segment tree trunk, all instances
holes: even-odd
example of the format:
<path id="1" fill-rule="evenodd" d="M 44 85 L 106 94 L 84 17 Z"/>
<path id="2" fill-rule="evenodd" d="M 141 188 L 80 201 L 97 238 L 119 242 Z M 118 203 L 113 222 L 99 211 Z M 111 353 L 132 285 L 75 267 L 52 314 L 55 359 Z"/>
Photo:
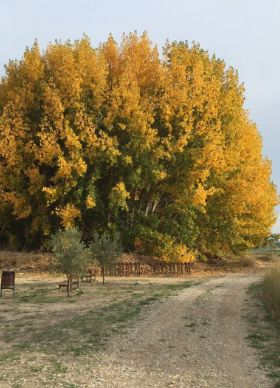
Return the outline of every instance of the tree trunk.
<path id="1" fill-rule="evenodd" d="M 102 267 L 102 271 L 101 269 L 102 273 L 102 277 L 103 285 L 105 284 L 105 269 L 103 264 Z"/>
<path id="2" fill-rule="evenodd" d="M 149 216 L 148 215 L 150 208 L 150 202 L 148 202 L 146 208 L 145 212 L 145 216 Z"/>
<path id="3" fill-rule="evenodd" d="M 71 286 L 71 276 L 67 276 L 67 296 L 69 297 L 70 296 Z"/>

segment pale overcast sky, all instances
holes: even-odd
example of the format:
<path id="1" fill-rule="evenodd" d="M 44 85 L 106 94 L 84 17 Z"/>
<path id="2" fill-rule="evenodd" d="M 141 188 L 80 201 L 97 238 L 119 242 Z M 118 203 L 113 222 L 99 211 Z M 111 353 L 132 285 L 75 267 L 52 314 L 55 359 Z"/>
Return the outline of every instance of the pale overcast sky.
<path id="1" fill-rule="evenodd" d="M 264 154 L 272 160 L 273 168 L 273 181 L 280 187 L 280 154 L 278 150 L 280 143 L 279 113 L 280 107 L 280 0 L 117 0 L 0 0 L 0 13 L 1 17 L 0 32 L 0 75 L 4 75 L 4 65 L 9 59 L 20 58 L 25 47 L 31 45 L 37 37 L 42 48 L 55 39 L 70 40 L 79 39 L 85 32 L 91 39 L 94 46 L 105 40 L 111 32 L 118 41 L 123 33 L 137 30 L 139 34 L 146 30 L 151 40 L 160 48 L 166 40 L 184 40 L 199 42 L 203 48 L 223 59 L 238 70 L 241 81 L 246 85 L 246 108 L 249 109 L 251 118 L 256 122 L 263 137 Z M 273 230 L 280 232 L 280 219 Z"/>

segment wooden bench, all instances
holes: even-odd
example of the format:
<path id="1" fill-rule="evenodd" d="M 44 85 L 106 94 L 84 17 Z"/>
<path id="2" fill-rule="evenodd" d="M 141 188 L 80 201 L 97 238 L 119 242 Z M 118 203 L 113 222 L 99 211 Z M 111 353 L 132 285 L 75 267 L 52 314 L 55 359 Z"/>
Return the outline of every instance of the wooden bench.
<path id="1" fill-rule="evenodd" d="M 70 291 L 72 291 L 73 286 L 76 286 L 76 289 L 80 288 L 79 287 L 79 279 L 78 277 L 76 278 L 71 280 L 70 283 Z M 59 290 L 60 292 L 62 288 L 63 288 L 67 289 L 68 285 L 68 283 L 60 283 L 58 284 Z"/>
<path id="2" fill-rule="evenodd" d="M 96 277 L 98 269 L 96 268 L 89 268 L 88 270 L 88 274 L 85 274 L 81 276 L 81 280 L 83 281 L 90 282 L 93 280 L 91 279 L 96 280 Z"/>
<path id="3" fill-rule="evenodd" d="M 60 289 L 64 287 L 67 288 L 68 286 L 68 284 L 66 283 L 60 283 L 58 284 L 59 290 L 60 291 L 62 290 Z"/>

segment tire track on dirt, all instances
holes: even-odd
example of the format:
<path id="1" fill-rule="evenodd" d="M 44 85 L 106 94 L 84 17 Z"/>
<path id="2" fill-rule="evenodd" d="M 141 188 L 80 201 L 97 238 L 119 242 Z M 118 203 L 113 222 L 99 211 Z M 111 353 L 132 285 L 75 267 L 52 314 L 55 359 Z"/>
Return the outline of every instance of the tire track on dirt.
<path id="1" fill-rule="evenodd" d="M 89 373 L 81 381 L 82 386 L 93 387 L 167 387 L 171 386 L 180 387 L 231 387 L 242 388 L 261 387 L 265 388 L 273 386 L 258 365 L 258 360 L 254 350 L 250 348 L 246 340 L 247 333 L 246 324 L 242 318 L 243 303 L 246 296 L 246 291 L 250 284 L 258 280 L 258 275 L 233 275 L 212 279 L 193 287 L 186 289 L 176 296 L 171 297 L 164 301 L 148 307 L 142 314 L 139 320 L 126 332 L 113 339 L 106 351 L 90 360 L 87 369 Z"/>

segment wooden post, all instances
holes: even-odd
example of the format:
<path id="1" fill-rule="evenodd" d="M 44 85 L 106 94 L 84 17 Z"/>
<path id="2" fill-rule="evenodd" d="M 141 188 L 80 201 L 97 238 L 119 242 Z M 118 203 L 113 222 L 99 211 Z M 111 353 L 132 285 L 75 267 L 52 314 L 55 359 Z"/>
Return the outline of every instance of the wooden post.
<path id="1" fill-rule="evenodd" d="M 102 265 L 101 270 L 102 276 L 102 280 L 104 286 L 105 283 L 105 269 L 104 265 Z"/>

